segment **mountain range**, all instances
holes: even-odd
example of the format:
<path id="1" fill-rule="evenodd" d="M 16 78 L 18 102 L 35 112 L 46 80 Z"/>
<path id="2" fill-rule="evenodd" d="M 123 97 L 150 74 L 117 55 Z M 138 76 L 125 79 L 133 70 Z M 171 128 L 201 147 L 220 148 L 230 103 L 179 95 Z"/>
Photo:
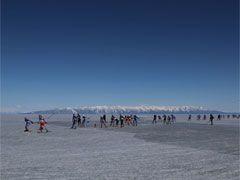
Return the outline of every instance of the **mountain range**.
<path id="1" fill-rule="evenodd" d="M 188 106 L 152 106 L 143 105 L 139 106 L 101 106 L 81 107 L 68 107 L 58 108 L 50 110 L 37 111 L 29 112 L 31 114 L 71 114 L 75 113 L 86 114 L 173 114 L 204 114 L 202 113 L 207 114 L 211 113 L 215 114 L 220 113 L 224 113 L 219 111 L 213 110 L 209 110 L 202 107 Z"/>

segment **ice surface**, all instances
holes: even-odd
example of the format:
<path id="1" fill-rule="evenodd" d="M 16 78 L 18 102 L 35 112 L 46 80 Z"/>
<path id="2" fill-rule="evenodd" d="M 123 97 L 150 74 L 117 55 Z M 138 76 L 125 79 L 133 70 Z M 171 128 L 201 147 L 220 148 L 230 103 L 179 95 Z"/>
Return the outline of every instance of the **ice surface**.
<path id="1" fill-rule="evenodd" d="M 214 126 L 210 126 L 208 120 L 203 120 L 197 121 L 194 116 L 191 122 L 186 121 L 188 115 L 177 115 L 177 123 L 168 126 L 158 123 L 155 125 L 151 124 L 152 116 L 148 115 L 140 115 L 139 127 L 111 128 L 93 128 L 93 124 L 99 121 L 99 115 L 89 115 L 89 122 L 86 128 L 70 129 L 71 123 L 71 115 L 46 115 L 47 127 L 52 132 L 46 133 L 37 133 L 39 127 L 36 123 L 30 126 L 31 132 L 23 132 L 24 128 L 24 117 L 26 116 L 36 122 L 37 120 L 37 115 L 2 115 L 1 120 L 1 180 L 42 179 L 60 180 L 71 179 L 89 180 L 118 179 L 132 179 L 153 180 L 157 179 L 172 180 L 198 180 L 202 179 L 217 180 L 239 180 L 239 119 L 214 120 Z"/>

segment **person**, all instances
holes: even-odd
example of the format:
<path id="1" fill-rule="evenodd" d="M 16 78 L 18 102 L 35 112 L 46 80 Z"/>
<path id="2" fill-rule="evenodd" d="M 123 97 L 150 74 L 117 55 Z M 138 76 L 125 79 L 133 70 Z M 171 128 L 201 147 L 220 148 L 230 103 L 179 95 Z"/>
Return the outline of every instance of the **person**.
<path id="1" fill-rule="evenodd" d="M 167 117 L 164 113 L 163 118 L 163 123 L 166 124 L 166 119 Z"/>
<path id="2" fill-rule="evenodd" d="M 133 120 L 134 123 L 133 124 L 137 126 L 138 124 L 138 118 L 135 114 L 133 117 L 134 121 Z"/>
<path id="3" fill-rule="evenodd" d="M 116 127 L 118 127 L 119 123 L 119 121 L 116 117 L 115 121 L 116 123 Z"/>
<path id="4" fill-rule="evenodd" d="M 75 125 L 77 121 L 77 116 L 76 118 L 75 114 L 73 114 L 72 121 L 72 127 L 70 128 L 74 129 L 72 128 L 76 129 L 76 126 Z"/>
<path id="5" fill-rule="evenodd" d="M 131 123 L 132 125 L 132 121 L 129 115 L 125 115 L 125 118 L 123 117 L 121 118 L 125 119 L 125 124 L 127 123 L 128 127 Z M 121 119 L 120 118 L 120 120 L 121 120 Z"/>
<path id="6" fill-rule="evenodd" d="M 81 126 L 81 117 L 79 113 L 78 113 L 77 117 L 78 121 L 78 126 Z"/>
<path id="7" fill-rule="evenodd" d="M 104 123 L 103 119 L 103 118 L 104 117 L 100 116 L 100 126 L 102 129 L 103 121 Z"/>
<path id="8" fill-rule="evenodd" d="M 210 121 L 211 125 L 213 125 L 213 121 L 214 117 L 211 113 L 210 116 Z"/>
<path id="9" fill-rule="evenodd" d="M 44 127 L 47 133 L 48 131 L 48 130 L 45 125 L 46 122 L 42 115 L 39 115 L 39 120 L 40 128 L 40 132 L 42 132 L 43 128 Z"/>
<path id="10" fill-rule="evenodd" d="M 168 114 L 167 118 L 168 122 L 167 120 L 167 124 L 170 124 L 171 122 L 171 118 Z"/>
<path id="11" fill-rule="evenodd" d="M 170 116 L 172 123 L 176 122 L 175 121 L 175 117 L 172 113 Z"/>
<path id="12" fill-rule="evenodd" d="M 158 123 L 155 121 L 157 120 L 157 116 L 155 115 L 154 114 L 152 123 L 154 124 Z"/>
<path id="13" fill-rule="evenodd" d="M 120 121 L 120 126 L 121 128 L 124 127 L 124 118 L 121 118 Z"/>
<path id="14" fill-rule="evenodd" d="M 106 115 L 104 114 L 103 116 L 103 120 L 107 123 L 106 119 Z"/>
<path id="15" fill-rule="evenodd" d="M 115 118 L 113 114 L 111 117 L 111 119 L 110 126 L 114 127 L 114 122 Z"/>
<path id="16" fill-rule="evenodd" d="M 197 115 L 197 120 L 200 120 L 201 119 L 201 115 Z"/>
<path id="17" fill-rule="evenodd" d="M 128 116 L 130 124 L 133 125 L 133 118 L 131 114 L 130 116 Z"/>
<path id="18" fill-rule="evenodd" d="M 100 121 L 101 127 L 102 129 L 103 125 L 106 127 L 107 127 L 104 119 L 104 116 L 100 116 Z"/>
<path id="19" fill-rule="evenodd" d="M 105 128 L 107 125 L 106 115 L 104 113 L 103 117 L 104 123 Z"/>
<path id="20" fill-rule="evenodd" d="M 172 114 L 172 122 L 176 122 L 176 116 Z"/>
<path id="21" fill-rule="evenodd" d="M 29 128 L 30 124 L 34 124 L 32 123 L 34 122 L 25 117 L 24 119 L 26 124 L 25 127 L 25 128 L 24 132 L 29 132 Z"/>
<path id="22" fill-rule="evenodd" d="M 124 127 L 124 116 L 122 116 L 121 113 L 119 118 L 120 120 L 120 126 L 121 128 Z"/>
<path id="23" fill-rule="evenodd" d="M 161 115 L 158 115 L 158 119 L 161 123 L 162 120 Z"/>
<path id="24" fill-rule="evenodd" d="M 205 114 L 204 113 L 203 120 L 207 120 L 205 119 L 207 118 Z"/>
<path id="25" fill-rule="evenodd" d="M 192 116 L 191 113 L 188 117 L 188 121 L 191 121 Z"/>
<path id="26" fill-rule="evenodd" d="M 125 117 L 123 117 L 123 121 L 124 119 L 125 121 L 129 127 L 130 123 L 130 120 L 128 115 L 125 115 Z M 121 123 L 121 118 L 120 121 Z"/>
<path id="27" fill-rule="evenodd" d="M 86 116 L 83 115 L 82 118 L 83 118 L 82 125 L 84 128 L 85 126 L 86 120 Z"/>

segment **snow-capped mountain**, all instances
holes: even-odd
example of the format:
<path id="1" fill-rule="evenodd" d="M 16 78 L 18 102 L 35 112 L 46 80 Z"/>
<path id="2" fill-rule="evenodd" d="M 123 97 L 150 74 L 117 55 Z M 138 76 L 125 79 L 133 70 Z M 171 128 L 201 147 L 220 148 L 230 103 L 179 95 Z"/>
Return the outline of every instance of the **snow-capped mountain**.
<path id="1" fill-rule="evenodd" d="M 29 113 L 33 114 L 37 113 L 38 114 L 70 114 L 74 113 L 87 114 L 121 114 L 152 114 L 156 113 L 161 114 L 165 113 L 168 114 L 172 113 L 179 114 L 186 114 L 190 113 L 194 114 L 201 113 L 220 113 L 219 111 L 211 110 L 206 109 L 202 107 L 186 106 L 149 106 L 144 105 L 140 106 L 102 106 L 82 107 L 67 107 L 52 109 L 53 110 L 35 111 Z"/>

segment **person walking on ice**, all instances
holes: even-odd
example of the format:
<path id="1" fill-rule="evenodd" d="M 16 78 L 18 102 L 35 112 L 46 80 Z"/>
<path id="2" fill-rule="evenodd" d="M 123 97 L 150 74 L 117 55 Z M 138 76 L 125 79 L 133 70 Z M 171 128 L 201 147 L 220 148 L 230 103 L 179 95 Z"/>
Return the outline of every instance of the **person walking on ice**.
<path id="1" fill-rule="evenodd" d="M 104 114 L 103 117 L 104 122 L 107 123 L 106 116 L 106 114 Z"/>
<path id="2" fill-rule="evenodd" d="M 24 132 L 29 132 L 29 128 L 30 124 L 33 124 L 33 121 L 29 120 L 28 118 L 24 118 L 25 122 L 26 123 Z"/>
<path id="3" fill-rule="evenodd" d="M 124 118 L 121 114 L 120 116 L 120 127 L 123 128 L 124 126 Z"/>
<path id="4" fill-rule="evenodd" d="M 163 124 L 166 124 L 166 119 L 167 117 L 164 113 L 163 118 Z"/>
<path id="5" fill-rule="evenodd" d="M 115 120 L 116 124 L 115 127 L 119 127 L 119 119 L 116 118 Z"/>
<path id="6" fill-rule="evenodd" d="M 207 117 L 204 113 L 203 120 L 206 120 Z"/>
<path id="7" fill-rule="evenodd" d="M 156 123 L 157 117 L 158 116 L 154 115 L 153 118 L 152 124 L 156 124 L 157 122 Z"/>
<path id="8" fill-rule="evenodd" d="M 80 128 L 81 124 L 81 117 L 79 113 L 78 113 L 77 117 L 78 121 L 78 125 Z"/>
<path id="9" fill-rule="evenodd" d="M 85 127 L 86 121 L 86 116 L 84 115 L 82 116 L 83 120 L 82 123 L 82 127 Z"/>
<path id="10" fill-rule="evenodd" d="M 137 126 L 138 124 L 138 118 L 135 114 L 133 117 L 134 121 L 133 120 L 133 125 Z"/>
<path id="11" fill-rule="evenodd" d="M 211 125 L 213 125 L 213 121 L 214 117 L 211 113 L 210 116 L 210 121 Z"/>
<path id="12" fill-rule="evenodd" d="M 192 116 L 191 113 L 188 117 L 188 121 L 191 121 Z"/>
<path id="13" fill-rule="evenodd" d="M 72 127 L 70 128 L 75 129 L 76 129 L 77 116 L 76 118 L 75 114 L 73 114 L 72 121 Z"/>
<path id="14" fill-rule="evenodd" d="M 106 129 L 107 127 L 107 125 L 106 124 L 103 116 L 100 116 L 100 119 L 101 129 L 104 125 L 105 127 Z"/>
<path id="15" fill-rule="evenodd" d="M 120 122 L 120 126 L 121 128 L 124 127 L 124 117 L 120 114 L 119 118 Z"/>
<path id="16" fill-rule="evenodd" d="M 114 127 L 114 122 L 115 118 L 113 114 L 111 117 L 111 119 L 110 126 Z"/>
<path id="17" fill-rule="evenodd" d="M 44 127 L 47 133 L 48 131 L 48 130 L 45 125 L 46 122 L 42 115 L 39 115 L 39 119 L 40 129 L 41 134 Z"/>

